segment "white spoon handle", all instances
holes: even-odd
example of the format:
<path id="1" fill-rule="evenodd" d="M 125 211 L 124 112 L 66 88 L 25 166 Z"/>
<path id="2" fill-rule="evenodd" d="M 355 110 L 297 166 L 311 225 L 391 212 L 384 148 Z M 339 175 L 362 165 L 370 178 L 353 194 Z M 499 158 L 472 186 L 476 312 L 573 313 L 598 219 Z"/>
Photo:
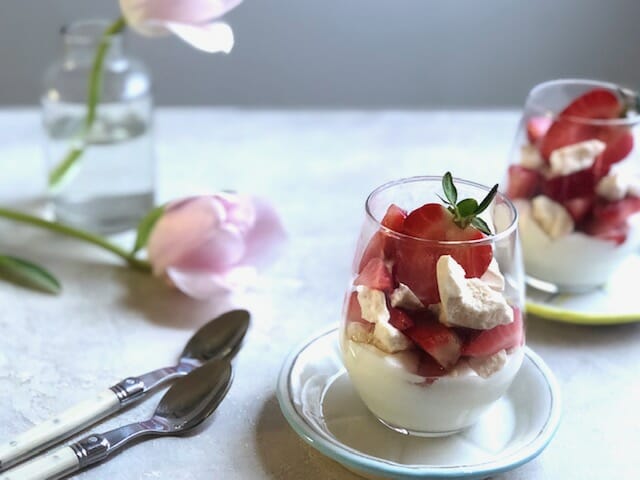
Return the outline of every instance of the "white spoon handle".
<path id="1" fill-rule="evenodd" d="M 35 480 L 56 479 L 78 470 L 79 466 L 79 461 L 74 451 L 69 447 L 63 447 L 53 452 L 12 469 L 4 474 L 0 474 L 0 480 Z"/>
<path id="2" fill-rule="evenodd" d="M 0 445 L 0 472 L 23 458 L 38 453 L 52 444 L 62 440 L 103 418 L 119 410 L 121 404 L 116 394 L 111 390 L 105 390 L 96 396 L 80 403 L 44 422 L 17 436 L 13 439 Z M 0 480 L 5 480 L 3 476 Z"/>

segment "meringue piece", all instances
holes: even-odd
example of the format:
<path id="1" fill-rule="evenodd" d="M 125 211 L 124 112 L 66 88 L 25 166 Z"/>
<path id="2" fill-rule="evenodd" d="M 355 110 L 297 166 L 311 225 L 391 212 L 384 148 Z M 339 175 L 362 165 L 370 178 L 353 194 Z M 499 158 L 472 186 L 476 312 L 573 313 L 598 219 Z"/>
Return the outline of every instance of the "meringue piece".
<path id="1" fill-rule="evenodd" d="M 574 228 L 574 222 L 568 211 L 560 204 L 543 195 L 539 195 L 532 200 L 531 205 L 531 214 L 543 231 L 552 239 L 557 239 L 573 232 Z"/>
<path id="2" fill-rule="evenodd" d="M 437 277 L 438 287 L 442 304 L 441 308 L 440 317 L 446 319 L 445 324 L 485 330 L 499 325 L 511 323 L 513 319 L 513 311 L 504 298 L 502 294 L 493 289 L 479 278 L 465 278 L 465 270 L 449 255 L 443 255 L 437 261 Z"/>
<path id="3" fill-rule="evenodd" d="M 593 139 L 566 146 L 552 151 L 549 159 L 551 176 L 564 176 L 582 170 L 589 168 L 594 164 L 595 160 L 606 148 L 606 144 L 599 140 Z"/>

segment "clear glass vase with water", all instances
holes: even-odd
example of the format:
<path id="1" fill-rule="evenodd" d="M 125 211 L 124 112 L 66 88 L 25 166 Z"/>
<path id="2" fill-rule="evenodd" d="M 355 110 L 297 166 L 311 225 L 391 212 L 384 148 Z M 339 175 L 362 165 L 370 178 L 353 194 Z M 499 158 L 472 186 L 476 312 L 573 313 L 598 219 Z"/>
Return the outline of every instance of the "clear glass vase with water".
<path id="1" fill-rule="evenodd" d="M 150 75 L 142 64 L 126 54 L 121 34 L 112 35 L 105 58 L 101 79 L 100 99 L 91 128 L 86 132 L 87 99 L 89 78 L 97 47 L 108 23 L 101 21 L 82 21 L 62 29 L 64 53 L 61 59 L 52 65 L 45 75 L 42 99 L 43 122 L 46 134 L 45 153 L 49 172 L 56 168 L 72 149 L 84 144 L 83 152 L 63 178 L 49 193 L 55 217 L 60 222 L 100 233 L 116 233 L 132 227 L 153 207 L 154 187 L 154 157 L 152 131 L 152 104 Z"/>

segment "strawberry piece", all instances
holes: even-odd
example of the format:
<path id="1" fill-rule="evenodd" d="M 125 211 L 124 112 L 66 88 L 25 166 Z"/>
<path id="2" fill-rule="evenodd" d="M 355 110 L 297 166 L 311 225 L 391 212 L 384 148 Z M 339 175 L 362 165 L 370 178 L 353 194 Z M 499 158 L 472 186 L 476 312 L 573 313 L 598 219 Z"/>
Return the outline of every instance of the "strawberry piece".
<path id="1" fill-rule="evenodd" d="M 584 232 L 602 239 L 614 242 L 619 245 L 625 242 L 628 231 L 627 219 L 634 214 L 640 212 L 640 197 L 629 196 L 621 200 L 598 204 L 594 207 L 592 217 L 583 228 Z"/>
<path id="2" fill-rule="evenodd" d="M 589 215 L 593 206 L 594 202 L 593 196 L 586 196 L 582 197 L 578 197 L 565 201 L 563 205 L 568 211 L 572 217 L 575 223 L 579 223 Z"/>
<path id="3" fill-rule="evenodd" d="M 577 98 L 560 113 L 540 142 L 540 152 L 543 158 L 548 160 L 552 151 L 565 146 L 594 138 L 600 138 L 601 130 L 607 128 L 580 122 L 579 119 L 611 119 L 621 117 L 624 107 L 615 94 L 608 90 L 599 88 L 589 91 Z"/>
<path id="4" fill-rule="evenodd" d="M 346 310 L 346 317 L 347 321 L 351 322 L 355 322 L 364 323 L 368 324 L 368 322 L 362 318 L 362 314 L 360 305 L 357 296 L 357 292 L 352 292 L 349 297 Z"/>
<path id="5" fill-rule="evenodd" d="M 424 352 L 421 356 L 420 363 L 418 364 L 417 375 L 430 378 L 431 377 L 439 377 L 445 375 L 448 371 L 440 365 L 434 358 Z M 435 381 L 434 379 L 430 380 L 426 380 L 429 385 Z"/>
<path id="6" fill-rule="evenodd" d="M 404 222 L 407 216 L 407 212 L 396 205 L 392 203 L 388 208 L 386 213 L 381 222 L 382 225 L 391 230 L 397 232 L 402 232 Z"/>
<path id="7" fill-rule="evenodd" d="M 397 239 L 396 244 L 396 257 L 395 272 L 397 281 L 405 284 L 415 293 L 424 305 L 434 304 L 440 302 L 437 284 L 436 267 L 438 258 L 443 255 L 451 255 L 465 270 L 467 277 L 481 277 L 486 271 L 493 256 L 491 245 L 455 247 L 446 247 L 414 239 Z M 452 214 L 441 204 L 430 203 L 422 206 L 410 213 L 404 221 L 404 233 L 421 239 L 447 241 L 464 241 L 486 238 L 483 233 L 470 226 L 463 229 L 454 223 Z"/>
<path id="8" fill-rule="evenodd" d="M 560 117 L 570 116 L 585 119 L 610 119 L 620 117 L 623 112 L 623 106 L 616 94 L 607 89 L 601 88 L 595 88 L 583 94 L 575 99 L 561 112 Z"/>
<path id="9" fill-rule="evenodd" d="M 362 270 L 353 282 L 355 286 L 362 285 L 369 288 L 383 291 L 389 293 L 394 289 L 395 285 L 391 274 L 385 264 L 384 260 L 380 258 L 372 258 Z"/>
<path id="10" fill-rule="evenodd" d="M 559 176 L 548 179 L 542 184 L 542 193 L 557 202 L 562 203 L 575 198 L 589 196 L 594 192 L 597 180 L 592 169 L 585 169 L 567 175 Z"/>
<path id="11" fill-rule="evenodd" d="M 453 330 L 440 323 L 431 312 L 426 311 L 422 313 L 414 318 L 415 325 L 405 330 L 403 333 L 416 343 L 420 348 L 431 356 L 443 367 L 447 369 L 455 365 L 459 358 L 461 353 L 461 341 Z"/>
<path id="12" fill-rule="evenodd" d="M 544 136 L 550 127 L 553 122 L 551 118 L 543 116 L 530 117 L 526 124 L 527 136 L 529 141 L 532 145 L 536 145 Z"/>
<path id="13" fill-rule="evenodd" d="M 488 330 L 483 330 L 474 338 L 468 341 L 462 348 L 462 355 L 475 357 L 492 355 L 503 349 L 507 349 L 515 347 L 522 344 L 524 339 L 523 324 L 522 316 L 519 309 L 513 307 L 514 315 L 514 322 L 504 325 L 500 325 Z"/>
<path id="14" fill-rule="evenodd" d="M 517 165 L 511 165 L 508 170 L 508 177 L 507 196 L 513 199 L 524 198 L 526 199 L 531 198 L 536 195 L 539 191 L 543 178 L 541 174 L 538 171 Z"/>
<path id="15" fill-rule="evenodd" d="M 414 326 L 416 324 L 411 317 L 405 312 L 400 309 L 391 307 L 388 309 L 390 316 L 389 323 L 398 330 L 403 331 Z"/>
<path id="16" fill-rule="evenodd" d="M 621 132 L 611 128 L 608 134 L 608 138 L 603 138 L 602 133 L 599 138 L 607 143 L 605 151 L 597 158 L 593 168 L 594 173 L 596 178 L 599 179 L 607 175 L 612 165 L 626 158 L 632 151 L 634 144 L 633 135 L 626 128 Z"/>
<path id="17" fill-rule="evenodd" d="M 394 250 L 394 239 L 383 230 L 379 230 L 372 237 L 364 252 L 359 264 L 358 272 L 361 272 L 366 265 L 374 258 L 392 258 Z M 396 232 L 402 232 L 403 222 L 407 215 L 406 212 L 394 204 L 391 204 L 381 222 L 384 227 Z"/>

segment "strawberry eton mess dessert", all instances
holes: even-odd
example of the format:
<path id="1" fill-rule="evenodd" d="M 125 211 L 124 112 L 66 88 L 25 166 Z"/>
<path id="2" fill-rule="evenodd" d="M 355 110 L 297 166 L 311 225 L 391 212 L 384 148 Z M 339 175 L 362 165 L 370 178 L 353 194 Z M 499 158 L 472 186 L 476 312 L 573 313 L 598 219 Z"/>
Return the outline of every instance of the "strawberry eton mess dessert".
<path id="1" fill-rule="evenodd" d="M 640 245 L 640 197 L 640 181 L 633 175 L 630 154 L 633 148 L 634 138 L 625 119 L 631 109 L 627 107 L 624 93 L 596 87 L 577 97 L 553 119 L 545 116 L 531 116 L 526 122 L 527 143 L 521 147 L 520 163 L 509 166 L 507 184 L 507 195 L 514 200 L 520 215 L 519 227 L 524 256 L 526 273 L 537 287 L 565 291 L 584 291 L 604 284 L 619 264 Z"/>
<path id="2" fill-rule="evenodd" d="M 494 256 L 494 247 L 489 226 L 479 215 L 490 206 L 497 190 L 497 184 L 481 203 L 471 198 L 457 202 L 457 191 L 451 176 L 448 172 L 442 181 L 446 198 L 443 203 L 427 203 L 408 213 L 395 204 L 389 205 L 382 219 L 376 219 L 379 227 L 370 240 L 356 266 L 356 274 L 346 298 L 341 340 L 345 366 L 358 393 L 371 412 L 386 425 L 400 432 L 425 436 L 447 435 L 472 425 L 489 406 L 504 394 L 522 363 L 524 337 L 522 312 L 505 296 L 505 279 Z"/>

